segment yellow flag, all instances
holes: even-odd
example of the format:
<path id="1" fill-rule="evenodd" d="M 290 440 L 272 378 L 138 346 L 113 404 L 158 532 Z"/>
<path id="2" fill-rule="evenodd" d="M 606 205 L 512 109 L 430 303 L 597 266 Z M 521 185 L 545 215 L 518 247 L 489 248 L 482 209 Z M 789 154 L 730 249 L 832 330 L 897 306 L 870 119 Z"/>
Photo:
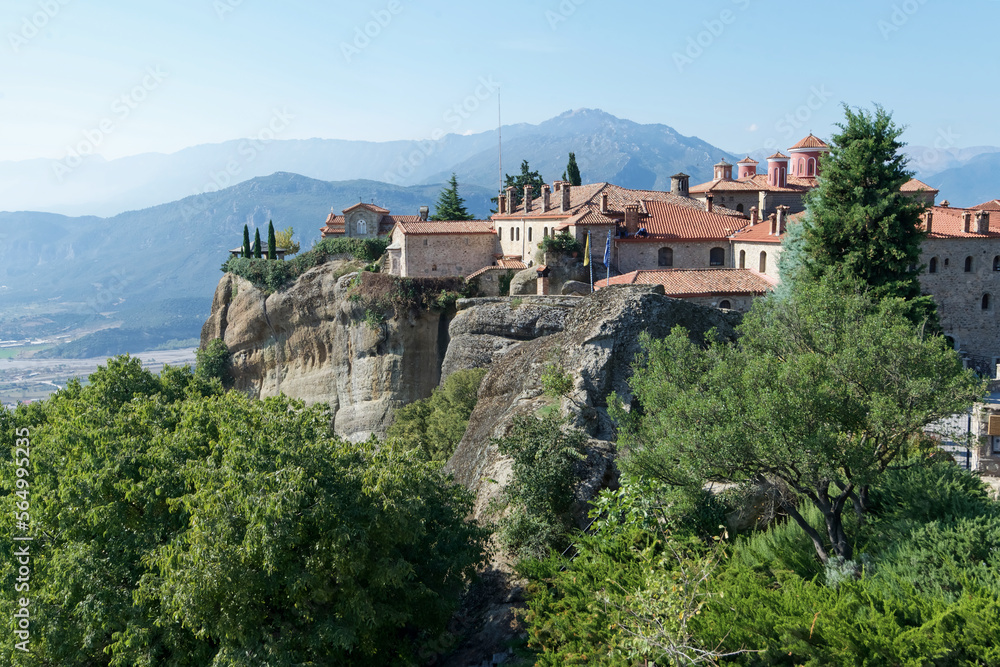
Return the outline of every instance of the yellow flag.
<path id="1" fill-rule="evenodd" d="M 588 266 L 590 263 L 590 232 L 588 231 L 585 248 L 585 255 L 583 263 L 584 266 Z"/>

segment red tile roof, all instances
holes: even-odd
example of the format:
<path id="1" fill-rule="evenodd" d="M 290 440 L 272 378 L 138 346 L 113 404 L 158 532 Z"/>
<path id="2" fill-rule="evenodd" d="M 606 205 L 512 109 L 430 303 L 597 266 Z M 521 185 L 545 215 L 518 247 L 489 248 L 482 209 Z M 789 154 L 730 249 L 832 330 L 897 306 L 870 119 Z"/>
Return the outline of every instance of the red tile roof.
<path id="1" fill-rule="evenodd" d="M 639 224 L 647 230 L 649 237 L 633 237 L 619 240 L 619 242 L 658 242 L 666 240 L 723 240 L 729 237 L 732 233 L 748 224 L 747 219 L 716 213 L 710 213 L 700 207 L 696 209 L 678 206 L 671 202 L 659 201 L 643 201 L 644 206 L 650 216 Z"/>
<path id="2" fill-rule="evenodd" d="M 796 144 L 789 150 L 816 148 L 829 148 L 829 145 L 824 142 L 810 133 L 808 136 L 801 140 Z"/>
<path id="3" fill-rule="evenodd" d="M 741 160 L 736 164 L 759 164 L 759 162 L 755 160 L 748 155 L 743 159 Z"/>
<path id="4" fill-rule="evenodd" d="M 389 234 L 395 226 L 397 222 L 411 222 L 420 221 L 420 216 L 397 216 L 382 214 L 378 224 L 378 234 L 381 235 Z M 336 215 L 330 212 L 324 226 L 319 229 L 324 237 L 336 234 L 344 234 L 346 231 L 346 218 L 342 215 Z"/>
<path id="5" fill-rule="evenodd" d="M 934 239 L 959 238 L 995 238 L 1000 236 L 1000 213 L 996 214 L 990 213 L 989 230 L 986 234 L 979 234 L 973 231 L 968 233 L 964 231 L 963 213 L 967 211 L 971 214 L 971 229 L 975 229 L 976 225 L 975 217 L 978 210 L 974 209 L 965 209 L 949 207 L 935 206 L 927 210 L 933 213 L 931 231 L 928 237 Z"/>
<path id="6" fill-rule="evenodd" d="M 418 216 L 416 220 L 397 220 L 396 226 L 400 227 L 405 235 L 430 235 L 453 234 L 495 234 L 492 223 L 488 221 L 421 221 Z"/>
<path id="7" fill-rule="evenodd" d="M 642 284 L 663 285 L 667 296 L 682 297 L 690 297 L 720 295 L 763 295 L 775 286 L 761 274 L 745 269 L 663 269 L 661 270 L 640 270 L 594 283 L 596 288 L 618 285 Z"/>
<path id="8" fill-rule="evenodd" d="M 913 178 L 903 185 L 900 189 L 901 192 L 917 192 L 924 191 L 937 194 L 940 191 L 917 179 Z"/>
<path id="9" fill-rule="evenodd" d="M 790 159 L 789 156 L 783 155 L 780 151 L 767 158 L 769 160 L 781 159 L 786 160 Z"/>
<path id="10" fill-rule="evenodd" d="M 995 199 L 988 202 L 971 207 L 974 211 L 975 210 L 1000 211 L 1000 199 Z"/>
<path id="11" fill-rule="evenodd" d="M 359 207 L 367 209 L 377 213 L 386 214 L 390 213 L 389 210 L 370 203 L 359 202 L 341 211 L 346 214 L 347 213 L 354 210 Z"/>
<path id="12" fill-rule="evenodd" d="M 731 238 L 734 242 L 757 243 L 770 243 L 779 244 L 783 241 L 785 234 L 775 235 L 770 234 L 770 219 L 762 219 L 755 225 L 749 225 L 733 234 Z M 803 211 L 798 213 L 786 216 L 786 232 L 789 225 L 800 223 L 807 212 Z"/>
<path id="13" fill-rule="evenodd" d="M 528 268 L 526 264 L 518 260 L 501 259 L 494 265 L 486 266 L 465 277 L 469 280 L 490 271 L 507 271 L 512 270 L 516 271 Z"/>
<path id="14" fill-rule="evenodd" d="M 747 192 L 756 191 L 795 193 L 803 194 L 817 186 L 814 178 L 801 178 L 794 176 L 787 176 L 787 187 L 781 187 L 773 186 L 768 183 L 766 173 L 759 173 L 754 176 L 742 179 L 728 180 L 719 179 L 693 186 L 688 190 L 693 194 L 701 194 L 709 192 L 734 192 L 743 191 Z"/>

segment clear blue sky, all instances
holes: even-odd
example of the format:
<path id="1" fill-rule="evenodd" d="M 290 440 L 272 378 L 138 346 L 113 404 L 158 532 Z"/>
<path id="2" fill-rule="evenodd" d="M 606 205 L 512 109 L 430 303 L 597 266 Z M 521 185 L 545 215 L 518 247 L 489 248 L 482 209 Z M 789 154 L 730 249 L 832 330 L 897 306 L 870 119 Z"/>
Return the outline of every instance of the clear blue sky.
<path id="1" fill-rule="evenodd" d="M 771 140 L 783 149 L 810 131 L 827 138 L 842 115 L 840 102 L 867 107 L 876 101 L 891 109 L 912 144 L 931 145 L 939 138 L 953 146 L 1000 145 L 996 81 L 1000 55 L 991 38 L 1000 17 L 1000 0 L 876 0 L 829 2 L 730 0 L 611 3 L 604 0 L 507 0 L 500 2 L 377 0 L 334 2 L 243 0 L 175 0 L 149 3 L 132 0 L 5 0 L 0 20 L 0 160 L 63 157 L 67 147 L 89 137 L 107 159 L 148 151 L 171 152 L 192 145 L 256 135 L 270 123 L 277 108 L 295 117 L 279 137 L 381 140 L 428 138 L 436 131 L 479 132 L 496 127 L 496 94 L 480 81 L 501 83 L 504 122 L 540 122 L 572 108 L 591 107 L 642 123 L 663 123 L 732 151 L 757 149 Z"/>

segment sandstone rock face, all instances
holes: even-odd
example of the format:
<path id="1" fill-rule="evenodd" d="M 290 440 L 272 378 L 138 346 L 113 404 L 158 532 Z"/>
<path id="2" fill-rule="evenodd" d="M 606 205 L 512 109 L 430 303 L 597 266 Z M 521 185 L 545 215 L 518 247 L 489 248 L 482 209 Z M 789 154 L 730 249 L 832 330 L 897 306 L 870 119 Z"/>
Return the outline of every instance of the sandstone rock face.
<path id="1" fill-rule="evenodd" d="M 286 290 L 266 295 L 246 280 L 228 273 L 217 286 L 211 315 L 201 331 L 202 347 L 213 338 L 223 338 L 232 353 L 236 388 L 262 398 L 283 393 L 311 404 L 327 403 L 334 415 L 334 427 L 339 436 L 352 440 L 364 440 L 372 434 L 384 435 L 395 408 L 429 396 L 438 383 L 443 356 L 447 343 L 447 319 L 442 315 L 426 312 L 412 313 L 401 320 L 389 319 L 374 328 L 365 321 L 365 308 L 346 297 L 352 274 L 341 276 L 343 264 L 334 261 L 308 271 Z"/>
<path id="2" fill-rule="evenodd" d="M 583 480 L 577 498 L 581 508 L 590 497 L 609 482 L 613 472 L 612 424 L 607 414 L 607 397 L 614 391 L 626 403 L 632 399 L 628 383 L 632 365 L 640 349 L 639 336 L 644 331 L 655 337 L 665 337 L 675 325 L 685 326 L 698 341 L 713 327 L 724 337 L 732 337 L 740 316 L 662 296 L 662 287 L 629 286 L 603 289 L 585 298 L 565 297 L 578 304 L 566 313 L 562 331 L 512 345 L 495 356 L 479 390 L 479 398 L 465 435 L 447 465 L 458 481 L 476 493 L 475 517 L 486 518 L 489 505 L 510 477 L 510 462 L 499 454 L 490 441 L 507 433 L 515 416 L 534 413 L 554 402 L 541 391 L 541 375 L 546 366 L 555 362 L 573 377 L 576 383 L 570 396 L 561 401 L 561 409 L 572 416 L 574 425 L 590 435 L 587 464 L 580 471 Z"/>

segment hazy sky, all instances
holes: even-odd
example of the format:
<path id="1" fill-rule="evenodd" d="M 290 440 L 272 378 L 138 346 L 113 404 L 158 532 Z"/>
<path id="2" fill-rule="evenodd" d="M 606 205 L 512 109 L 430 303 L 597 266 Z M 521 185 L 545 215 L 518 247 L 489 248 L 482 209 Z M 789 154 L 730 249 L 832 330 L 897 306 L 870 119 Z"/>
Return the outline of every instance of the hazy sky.
<path id="1" fill-rule="evenodd" d="M 1000 51 L 992 40 L 1000 15 L 1000 1 L 886 0 L 799 2 L 772 0 L 712 0 L 701 2 L 609 2 L 605 0 L 506 0 L 502 2 L 386 0 L 327 2 L 244 0 L 172 0 L 163 3 L 126 0 L 5 0 L 0 18 L 0 160 L 64 157 L 70 147 L 86 144 L 108 159 L 147 151 L 172 152 L 191 145 L 257 135 L 271 124 L 282 138 L 421 139 L 446 131 L 466 133 L 495 129 L 497 119 L 496 85 L 501 87 L 504 123 L 537 123 L 571 109 L 591 107 L 642 123 L 663 123 L 728 150 L 745 151 L 771 144 L 784 148 L 809 132 L 828 137 L 842 114 L 839 103 L 866 106 L 881 102 L 907 130 L 906 139 L 912 144 L 948 146 L 1000 145 L 1000 123 L 996 123 Z"/>

